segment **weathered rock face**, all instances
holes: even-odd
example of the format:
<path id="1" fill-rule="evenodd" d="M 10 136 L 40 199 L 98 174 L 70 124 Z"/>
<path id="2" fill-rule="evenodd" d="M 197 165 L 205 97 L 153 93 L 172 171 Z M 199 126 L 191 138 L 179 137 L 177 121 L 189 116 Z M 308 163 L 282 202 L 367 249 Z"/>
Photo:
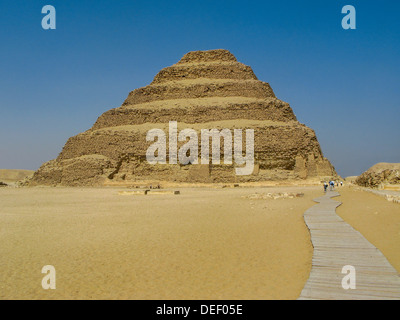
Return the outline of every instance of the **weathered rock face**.
<path id="1" fill-rule="evenodd" d="M 237 182 L 294 179 L 335 176 L 336 172 L 328 160 L 323 157 L 320 146 L 313 130 L 298 122 L 289 104 L 276 98 L 269 84 L 258 80 L 250 67 L 238 62 L 234 56 L 226 50 L 188 52 L 177 64 L 160 70 L 150 85 L 131 91 L 121 107 L 110 110 L 101 115 L 91 129 L 69 139 L 57 159 L 46 163 L 36 172 L 30 184 L 61 185 L 99 185 L 122 181 L 162 180 L 182 182 Z M 164 164 L 150 165 L 146 159 L 146 151 L 153 142 L 146 142 L 146 135 L 149 130 L 155 128 L 163 129 L 168 134 L 168 121 L 178 121 L 178 131 L 189 127 L 200 133 L 200 129 L 254 129 L 255 141 L 255 168 L 253 174 L 246 176 L 235 176 L 234 165 L 222 164 L 202 164 L 194 165 Z M 221 148 L 221 158 L 223 158 L 223 142 Z"/>
<path id="2" fill-rule="evenodd" d="M 0 169 L 0 181 L 2 181 L 6 183 L 15 182 L 31 177 L 34 173 L 34 171 L 30 170 L 7 169 Z"/>
<path id="3" fill-rule="evenodd" d="M 361 186 L 368 187 L 376 188 L 382 185 L 400 185 L 400 163 L 378 163 L 359 176 L 355 181 L 355 183 Z"/>

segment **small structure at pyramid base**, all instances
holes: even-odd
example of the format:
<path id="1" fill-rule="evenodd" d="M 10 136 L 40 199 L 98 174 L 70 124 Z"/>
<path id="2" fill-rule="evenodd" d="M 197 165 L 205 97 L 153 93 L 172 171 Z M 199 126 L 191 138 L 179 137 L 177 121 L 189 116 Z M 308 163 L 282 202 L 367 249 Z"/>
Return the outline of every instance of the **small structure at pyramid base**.
<path id="1" fill-rule="evenodd" d="M 121 107 L 110 110 L 101 115 L 91 129 L 69 139 L 57 159 L 44 163 L 30 181 L 28 185 L 99 186 L 151 180 L 198 183 L 231 182 L 248 182 L 278 180 L 300 180 L 312 178 L 337 177 L 335 169 L 323 155 L 314 131 L 298 122 L 289 104 L 276 98 L 269 84 L 258 80 L 251 68 L 239 62 L 228 50 L 217 50 L 188 52 L 177 64 L 160 70 L 150 85 L 131 91 Z M 199 137 L 202 129 L 248 129 L 254 129 L 254 169 L 252 174 L 239 176 L 235 174 L 235 164 L 224 164 L 224 141 L 221 141 L 221 163 L 195 164 L 151 164 L 147 161 L 146 152 L 152 143 L 145 139 L 150 129 L 160 129 L 168 132 L 169 121 L 177 121 L 179 131 L 188 128 L 195 130 Z M 179 142 L 177 147 L 181 146 L 186 142 Z M 242 150 L 246 150 L 245 143 Z"/>

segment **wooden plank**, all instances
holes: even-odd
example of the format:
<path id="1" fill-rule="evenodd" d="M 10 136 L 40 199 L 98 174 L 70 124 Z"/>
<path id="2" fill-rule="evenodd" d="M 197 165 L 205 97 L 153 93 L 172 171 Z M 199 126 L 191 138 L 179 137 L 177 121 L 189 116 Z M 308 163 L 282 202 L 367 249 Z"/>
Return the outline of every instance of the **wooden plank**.
<path id="1" fill-rule="evenodd" d="M 311 239 L 314 249 L 312 263 L 312 267 L 309 278 L 302 291 L 299 300 L 335 300 L 339 299 L 354 300 L 362 299 L 369 300 L 400 300 L 400 278 L 398 273 L 391 265 L 383 254 L 357 231 L 340 218 L 335 211 L 341 203 L 330 198 L 340 195 L 336 192 L 328 192 L 325 196 L 315 199 L 318 203 L 304 213 L 304 219 L 310 231 Z M 356 289 L 343 289 L 341 283 L 344 276 L 341 272 L 344 265 L 354 266 L 356 271 Z"/>

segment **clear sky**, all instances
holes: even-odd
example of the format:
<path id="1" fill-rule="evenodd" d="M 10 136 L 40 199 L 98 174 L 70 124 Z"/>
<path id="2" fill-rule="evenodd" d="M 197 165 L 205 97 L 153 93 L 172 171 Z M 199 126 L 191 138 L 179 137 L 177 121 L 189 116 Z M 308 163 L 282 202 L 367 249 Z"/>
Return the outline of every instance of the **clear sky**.
<path id="1" fill-rule="evenodd" d="M 131 90 L 147 85 L 161 68 L 174 64 L 188 51 L 223 48 L 231 51 L 239 61 L 251 66 L 259 79 L 270 83 L 278 98 L 290 103 L 299 121 L 315 130 L 323 151 L 342 176 L 357 175 L 378 162 L 400 162 L 400 1 L 340 0 L 211 1 L 205 0 L 160 1 L 62 0 L 0 0 L 0 168 L 17 169 L 37 169 L 43 162 L 56 158 L 68 138 L 90 128 L 100 114 L 121 104 Z M 41 26 L 42 8 L 46 4 L 54 5 L 57 13 L 57 29 L 44 31 Z M 357 9 L 357 30 L 345 30 L 341 28 L 342 7 L 349 4 Z"/>

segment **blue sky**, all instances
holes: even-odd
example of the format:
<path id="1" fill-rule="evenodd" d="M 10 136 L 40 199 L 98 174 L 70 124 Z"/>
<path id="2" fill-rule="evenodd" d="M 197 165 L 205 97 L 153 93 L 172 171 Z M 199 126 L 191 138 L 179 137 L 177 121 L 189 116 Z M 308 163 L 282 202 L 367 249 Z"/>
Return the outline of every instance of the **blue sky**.
<path id="1" fill-rule="evenodd" d="M 329 158 L 341 176 L 357 175 L 378 162 L 400 162 L 400 61 L 400 1 L 339 0 L 309 1 L 288 0 L 274 1 L 177 1 L 45 0 L 0 0 L 0 168 L 37 169 L 43 162 L 56 158 L 68 138 L 90 128 L 100 114 L 121 104 L 131 90 L 147 85 L 161 68 L 174 64 L 188 51 L 222 48 L 230 50 L 240 61 L 251 66 L 259 79 L 270 83 L 278 98 L 289 103 L 300 121 L 315 130 L 325 156 Z M 341 26 L 341 8 L 349 3 L 357 9 L 357 30 L 343 30 Z M 53 5 L 57 12 L 57 29 L 45 31 L 41 27 L 42 14 L 40 9 L 47 4 Z"/>

